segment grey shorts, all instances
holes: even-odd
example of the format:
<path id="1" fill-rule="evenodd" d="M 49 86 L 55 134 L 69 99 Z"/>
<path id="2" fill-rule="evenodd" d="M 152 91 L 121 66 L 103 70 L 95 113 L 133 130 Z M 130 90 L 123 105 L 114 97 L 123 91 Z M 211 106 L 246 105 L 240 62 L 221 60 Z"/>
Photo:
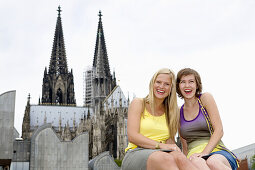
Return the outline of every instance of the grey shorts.
<path id="1" fill-rule="evenodd" d="M 127 152 L 122 162 L 122 170 L 146 170 L 147 166 L 147 163 L 148 157 L 154 152 L 159 150 L 152 149 L 136 148 L 135 149 L 127 151 Z"/>

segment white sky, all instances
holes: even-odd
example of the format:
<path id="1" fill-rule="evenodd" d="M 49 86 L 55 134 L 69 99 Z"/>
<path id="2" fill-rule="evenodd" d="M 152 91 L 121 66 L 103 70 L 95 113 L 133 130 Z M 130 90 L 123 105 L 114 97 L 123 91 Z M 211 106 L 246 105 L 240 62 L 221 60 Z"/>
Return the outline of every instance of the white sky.
<path id="1" fill-rule="evenodd" d="M 0 87 L 0 94 L 10 90 L 16 90 L 15 126 L 21 135 L 22 122 L 28 94 L 31 93 L 31 104 L 38 104 L 38 99 L 41 94 L 44 69 L 49 65 L 57 17 L 57 8 L 59 4 L 63 10 L 61 14 L 69 70 L 73 69 L 76 100 L 80 107 L 83 103 L 83 72 L 86 67 L 92 64 L 94 52 L 98 22 L 98 11 L 102 9 L 104 32 L 111 71 L 115 70 L 119 83 L 125 94 L 133 98 L 133 93 L 138 97 L 143 97 L 147 94 L 149 81 L 153 73 L 163 67 L 170 67 L 176 74 L 181 68 L 188 67 L 196 69 L 201 74 L 204 90 L 213 95 L 218 105 L 223 123 L 225 133 L 222 141 L 232 150 L 255 142 L 254 128 L 255 112 L 253 108 L 255 92 L 252 88 L 255 83 L 253 66 L 255 53 L 255 0 L 249 0 L 130 0 L 33 0 L 0 0 L 0 76 L 1 80 Z M 184 102 L 178 100 L 180 106 Z"/>

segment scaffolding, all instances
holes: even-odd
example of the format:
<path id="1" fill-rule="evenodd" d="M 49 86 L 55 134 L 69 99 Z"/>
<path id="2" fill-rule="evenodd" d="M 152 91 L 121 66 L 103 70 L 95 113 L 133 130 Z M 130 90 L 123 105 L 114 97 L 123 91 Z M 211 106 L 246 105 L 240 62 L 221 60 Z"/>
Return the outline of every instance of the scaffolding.
<path id="1" fill-rule="evenodd" d="M 84 71 L 83 76 L 83 96 L 84 106 L 88 107 L 92 107 L 93 101 L 92 102 L 93 98 L 93 87 L 92 82 L 94 75 L 94 69 L 91 67 L 86 67 L 88 68 Z"/>

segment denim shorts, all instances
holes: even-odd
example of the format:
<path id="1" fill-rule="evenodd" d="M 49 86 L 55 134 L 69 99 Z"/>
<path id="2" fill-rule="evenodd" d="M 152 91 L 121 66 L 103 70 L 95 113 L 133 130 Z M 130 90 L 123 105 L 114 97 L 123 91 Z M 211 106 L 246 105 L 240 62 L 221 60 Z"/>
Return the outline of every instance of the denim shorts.
<path id="1" fill-rule="evenodd" d="M 230 153 L 224 150 L 220 150 L 222 151 L 218 151 L 210 153 L 209 155 L 219 154 L 224 156 L 228 161 L 231 166 L 232 170 L 236 170 L 238 167 L 236 160 Z"/>

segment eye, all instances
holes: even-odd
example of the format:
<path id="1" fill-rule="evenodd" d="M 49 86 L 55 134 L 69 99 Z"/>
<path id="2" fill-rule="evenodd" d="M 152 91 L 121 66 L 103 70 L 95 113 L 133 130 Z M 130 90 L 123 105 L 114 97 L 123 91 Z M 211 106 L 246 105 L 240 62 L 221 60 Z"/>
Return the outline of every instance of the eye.
<path id="1" fill-rule="evenodd" d="M 170 83 L 164 83 L 165 86 L 170 86 Z"/>

